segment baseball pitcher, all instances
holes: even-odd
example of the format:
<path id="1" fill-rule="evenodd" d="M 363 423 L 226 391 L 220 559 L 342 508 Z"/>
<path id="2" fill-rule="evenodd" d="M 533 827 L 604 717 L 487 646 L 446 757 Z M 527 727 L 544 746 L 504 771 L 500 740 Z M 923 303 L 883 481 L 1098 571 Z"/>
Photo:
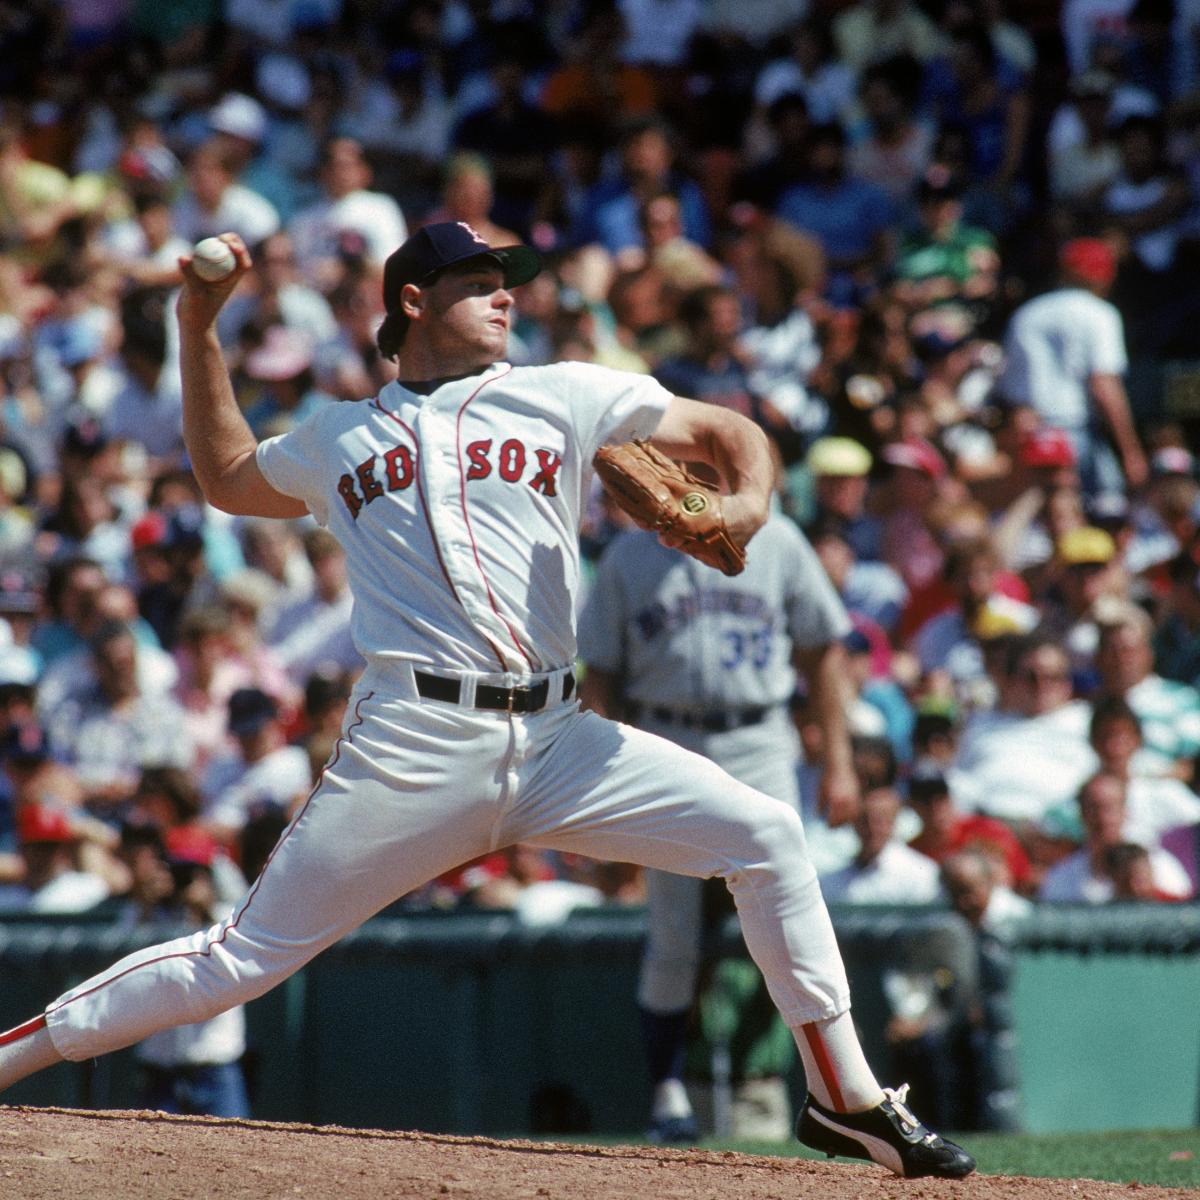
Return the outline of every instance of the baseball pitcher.
<path id="1" fill-rule="evenodd" d="M 194 470 L 210 504 L 236 515 L 289 518 L 310 514 L 342 542 L 354 597 L 353 636 L 367 665 L 352 695 L 341 737 L 316 786 L 232 916 L 206 931 L 134 954 L 51 1002 L 40 1015 L 0 1036 L 0 1088 L 60 1059 L 83 1060 L 128 1045 L 171 1025 L 201 1021 L 262 994 L 387 904 L 465 860 L 517 842 L 726 881 L 738 907 L 746 942 L 804 1058 L 811 1095 L 800 1120 L 800 1138 L 821 1150 L 878 1161 L 900 1175 L 962 1177 L 975 1167 L 970 1155 L 921 1126 L 899 1091 L 882 1090 L 864 1060 L 850 1017 L 846 978 L 796 813 L 673 743 L 580 709 L 573 674 L 580 510 L 599 447 L 642 437 L 673 459 L 708 463 L 726 483 L 720 511 L 729 539 L 743 548 L 766 519 L 772 471 L 765 436 L 751 422 L 717 408 L 672 396 L 652 379 L 577 363 L 515 369 L 504 360 L 517 287 L 540 270 L 538 254 L 527 246 L 490 247 L 465 223 L 424 226 L 385 262 L 379 349 L 398 363 L 398 378 L 373 399 L 327 406 L 290 432 L 257 444 L 236 403 L 213 323 L 251 260 L 237 235 L 223 235 L 238 259 L 234 273 L 221 281 L 201 281 L 186 258 L 179 306 L 184 434 Z"/>

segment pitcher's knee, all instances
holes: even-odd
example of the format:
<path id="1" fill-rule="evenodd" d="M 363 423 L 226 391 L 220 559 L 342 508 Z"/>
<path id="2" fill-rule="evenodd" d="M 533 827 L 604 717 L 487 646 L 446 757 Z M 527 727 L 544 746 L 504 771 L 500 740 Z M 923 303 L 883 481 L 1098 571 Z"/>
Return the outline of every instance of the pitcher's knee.
<path id="1" fill-rule="evenodd" d="M 748 825 L 745 852 L 742 861 L 734 865 L 726 877 L 731 890 L 748 875 L 760 880 L 764 878 L 789 880 L 793 884 L 806 884 L 816 877 L 808 855 L 801 819 L 795 811 L 783 803 L 756 810 L 753 821 Z"/>

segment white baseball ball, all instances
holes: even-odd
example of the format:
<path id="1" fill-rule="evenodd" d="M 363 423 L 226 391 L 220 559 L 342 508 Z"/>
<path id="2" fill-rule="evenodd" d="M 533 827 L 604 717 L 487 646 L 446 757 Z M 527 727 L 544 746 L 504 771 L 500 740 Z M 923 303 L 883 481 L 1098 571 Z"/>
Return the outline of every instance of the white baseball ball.
<path id="1" fill-rule="evenodd" d="M 216 282 L 229 276 L 236 269 L 236 258 L 230 246 L 218 237 L 209 237 L 197 243 L 193 250 L 193 268 L 198 276 L 205 281 Z"/>

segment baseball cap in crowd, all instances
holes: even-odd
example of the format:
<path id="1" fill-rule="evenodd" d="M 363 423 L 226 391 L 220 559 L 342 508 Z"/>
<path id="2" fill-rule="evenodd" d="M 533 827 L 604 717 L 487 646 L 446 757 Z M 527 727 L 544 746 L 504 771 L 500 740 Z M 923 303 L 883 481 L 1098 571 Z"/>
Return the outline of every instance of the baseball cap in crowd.
<path id="1" fill-rule="evenodd" d="M 169 549 L 187 549 L 194 550 L 203 547 L 204 515 L 203 511 L 199 506 L 188 504 L 174 510 L 167 519 L 162 544 Z"/>
<path id="2" fill-rule="evenodd" d="M 919 438 L 909 438 L 902 441 L 888 444 L 881 452 L 881 458 L 890 465 L 909 468 L 922 473 L 932 479 L 941 479 L 946 473 L 946 463 L 939 451 L 927 440 Z"/>
<path id="3" fill-rule="evenodd" d="M 812 476 L 863 476 L 869 472 L 872 464 L 872 455 L 862 444 L 848 437 L 829 436 L 820 438 L 813 442 L 806 457 L 806 465 Z"/>
<path id="4" fill-rule="evenodd" d="M 1059 264 L 1062 269 L 1086 283 L 1099 286 L 1109 286 L 1115 277 L 1117 266 L 1115 253 L 1107 242 L 1096 238 L 1079 238 L 1066 242 L 1059 251 Z"/>
<path id="5" fill-rule="evenodd" d="M 165 856 L 170 865 L 211 867 L 217 855 L 218 844 L 211 834 L 201 828 L 194 826 L 176 826 L 166 830 L 163 836 Z"/>
<path id="6" fill-rule="evenodd" d="M 130 539 L 132 550 L 139 550 L 161 546 L 167 541 L 167 519 L 165 514 L 158 510 L 149 510 L 130 527 Z"/>
<path id="7" fill-rule="evenodd" d="M 231 696 L 228 703 L 228 729 L 235 736 L 247 736 L 257 732 L 265 725 L 277 717 L 278 709 L 275 701 L 268 694 L 257 688 L 249 687 L 236 690 Z"/>
<path id="8" fill-rule="evenodd" d="M 247 355 L 245 362 L 245 372 L 250 378 L 260 382 L 280 382 L 296 378 L 312 366 L 314 359 L 313 347 L 309 338 L 299 330 L 276 324 L 267 329 L 262 343 Z"/>
<path id="9" fill-rule="evenodd" d="M 78 417 L 67 425 L 63 436 L 61 448 L 63 452 L 83 458 L 92 458 L 107 447 L 108 439 L 99 421 L 94 417 L 88 415 Z"/>
<path id="10" fill-rule="evenodd" d="M 842 644 L 848 654 L 868 654 L 872 652 L 872 645 L 868 636 L 862 630 L 855 628 L 842 637 Z"/>
<path id="11" fill-rule="evenodd" d="M 0 757 L 4 762 L 21 765 L 31 765 L 45 761 L 51 756 L 46 735 L 42 727 L 36 721 L 23 721 L 12 725 L 6 729 L 0 742 Z"/>
<path id="12" fill-rule="evenodd" d="M 959 305 L 942 305 L 917 313 L 912 319 L 909 329 L 910 342 L 920 358 L 927 361 L 940 359 L 969 342 L 974 333 L 974 324 L 968 312 Z"/>
<path id="13" fill-rule="evenodd" d="M 1168 446 L 1156 450 L 1151 456 L 1149 463 L 1152 476 L 1159 478 L 1171 476 L 1195 477 L 1195 458 L 1186 448 L 1175 446 Z"/>
<path id="14" fill-rule="evenodd" d="M 950 795 L 950 790 L 946 776 L 940 764 L 930 758 L 917 759 L 908 776 L 908 796 L 910 800 L 927 800 Z"/>
<path id="15" fill-rule="evenodd" d="M 229 92 L 209 111 L 207 118 L 210 128 L 216 132 L 238 137 L 257 144 L 262 141 L 266 131 L 266 114 L 261 104 L 253 98 L 242 93 Z"/>
<path id="16" fill-rule="evenodd" d="M 25 805 L 18 810 L 16 818 L 16 828 L 18 839 L 22 845 L 56 843 L 69 843 L 77 840 L 77 836 L 65 814 L 60 810 L 35 803 Z"/>
<path id="17" fill-rule="evenodd" d="M 989 601 L 984 603 L 971 622 L 970 629 L 974 637 L 981 642 L 989 642 L 995 639 L 1017 635 L 1029 632 L 1030 624 L 1019 617 L 1013 609 Z"/>
<path id="18" fill-rule="evenodd" d="M 1057 553 L 1060 560 L 1067 565 L 1108 564 L 1116 555 L 1116 545 L 1110 534 L 1104 530 L 1093 526 L 1083 526 L 1068 531 L 1059 538 L 1057 546 Z"/>
<path id="19" fill-rule="evenodd" d="M 1062 469 L 1072 467 L 1076 464 L 1076 455 L 1069 437 L 1063 430 L 1047 427 L 1032 431 L 1022 438 L 1018 451 L 1020 460 L 1023 465 L 1030 468 L 1041 468 Z"/>

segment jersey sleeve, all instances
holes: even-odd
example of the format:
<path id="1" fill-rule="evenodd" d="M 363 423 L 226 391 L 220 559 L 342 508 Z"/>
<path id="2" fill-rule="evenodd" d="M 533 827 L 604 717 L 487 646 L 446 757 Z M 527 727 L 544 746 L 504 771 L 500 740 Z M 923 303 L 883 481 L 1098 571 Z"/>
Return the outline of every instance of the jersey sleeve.
<path id="1" fill-rule="evenodd" d="M 1122 320 L 1119 311 L 1110 304 L 1104 303 L 1094 307 L 1088 368 L 1092 374 L 1104 374 L 1119 375 L 1125 372 L 1128 365 Z"/>
<path id="2" fill-rule="evenodd" d="M 626 623 L 627 596 L 618 562 L 617 544 L 623 539 L 619 537 L 604 551 L 578 623 L 578 654 L 586 665 L 616 675 L 625 668 L 624 630 Z"/>
<path id="3" fill-rule="evenodd" d="M 842 638 L 851 631 L 852 625 L 844 605 L 815 552 L 802 531 L 788 523 L 784 526 L 789 544 L 789 561 L 795 564 L 789 573 L 793 584 L 787 598 L 787 617 L 790 636 L 797 649 L 810 649 L 829 644 Z"/>
<path id="4" fill-rule="evenodd" d="M 267 482 L 278 491 L 302 501 L 322 527 L 328 523 L 328 500 L 322 487 L 329 475 L 324 468 L 323 451 L 332 440 L 323 417 L 333 410 L 333 406 L 318 412 L 288 432 L 259 442 L 256 452 L 256 461 Z"/>
<path id="5" fill-rule="evenodd" d="M 652 436 L 672 398 L 672 393 L 651 377 L 590 364 L 561 364 L 571 380 L 571 416 L 587 463 L 597 450 L 602 445 Z"/>

